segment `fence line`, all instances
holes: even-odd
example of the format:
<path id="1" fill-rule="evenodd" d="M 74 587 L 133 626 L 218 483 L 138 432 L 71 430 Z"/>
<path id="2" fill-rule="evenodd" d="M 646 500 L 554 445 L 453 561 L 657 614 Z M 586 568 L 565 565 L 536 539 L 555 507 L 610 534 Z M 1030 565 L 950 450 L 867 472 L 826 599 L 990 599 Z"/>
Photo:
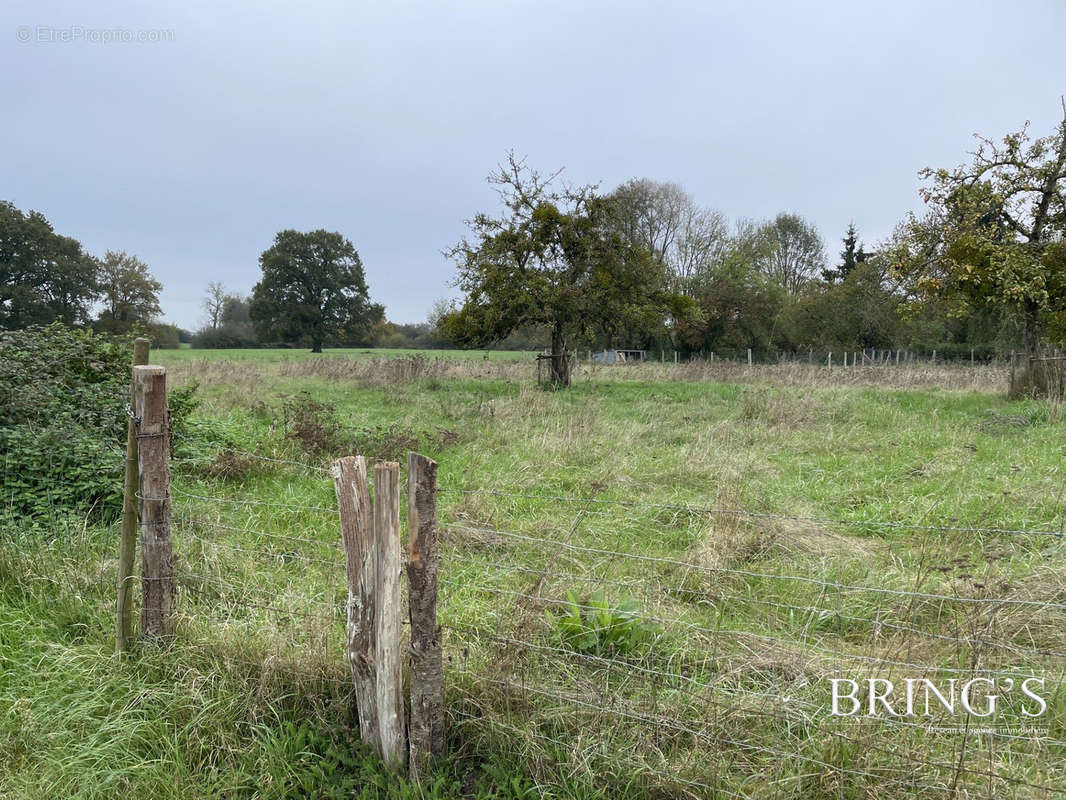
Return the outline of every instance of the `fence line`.
<path id="1" fill-rule="evenodd" d="M 719 743 L 725 743 L 740 749 L 769 755 L 775 758 L 794 759 L 817 766 L 830 771 L 866 778 L 874 777 L 870 773 L 830 763 L 814 757 L 741 741 L 721 734 L 713 735 L 680 723 L 675 719 L 659 715 L 650 715 L 603 704 L 592 703 L 585 699 L 561 694 L 523 684 L 489 677 L 467 670 L 458 670 L 459 674 L 472 676 L 477 682 L 514 689 L 629 720 L 647 723 L 691 736 L 712 746 Z M 926 766 L 1001 780 L 1013 785 L 1024 786 L 1058 794 L 1066 794 L 1066 789 L 1044 784 L 1036 784 L 1020 779 L 1007 777 L 961 764 L 948 764 L 926 761 L 908 754 L 906 758 L 906 765 L 920 764 Z M 877 782 L 886 782 L 913 787 L 942 791 L 943 787 L 919 783 L 912 779 L 893 778 L 879 773 L 876 777 Z M 902 760 L 903 755 L 891 750 L 871 746 L 869 742 L 861 742 L 866 746 L 881 750 Z M 973 794 L 969 796 L 995 800 L 995 795 Z M 831 735 L 847 739 L 848 737 L 829 731 Z"/>
<path id="2" fill-rule="evenodd" d="M 663 591 L 672 594 L 681 594 L 699 598 L 703 602 L 709 604 L 719 600 L 732 600 L 741 603 L 751 603 L 785 610 L 824 615 L 828 614 L 835 618 L 868 624 L 876 628 L 886 628 L 944 641 L 999 648 L 1021 655 L 1048 656 L 1066 658 L 1066 652 L 1026 648 L 971 636 L 965 637 L 950 636 L 877 618 L 859 617 L 843 613 L 838 608 L 824 608 L 783 603 L 757 597 L 681 588 L 676 586 L 659 586 Z M 577 575 L 573 573 L 553 571 L 550 576 L 554 579 L 618 587 L 626 589 L 650 588 L 647 582 L 637 580 L 631 581 L 615 580 L 596 575 Z M 543 570 L 516 565 L 487 564 L 483 561 L 467 558 L 451 553 L 448 560 L 452 563 L 463 563 L 483 568 L 491 568 L 496 571 L 519 572 L 532 575 L 540 575 Z"/>
<path id="3" fill-rule="evenodd" d="M 709 634 L 715 637 L 723 634 L 790 646 L 801 652 L 812 650 L 843 660 L 852 660 L 883 665 L 916 668 L 931 671 L 964 674 L 975 674 L 976 668 L 967 669 L 898 660 L 841 651 L 814 643 L 772 636 L 742 629 L 710 627 L 678 618 L 667 618 L 642 613 L 641 619 L 666 625 L 676 625 L 690 632 Z M 574 602 L 566 599 L 546 598 L 542 596 L 466 582 L 441 579 L 442 584 L 551 605 L 562 607 L 574 607 L 584 611 L 600 611 L 597 606 Z M 1016 673 L 1002 670 L 982 670 L 987 673 L 1011 677 Z M 1066 682 L 1065 676 L 1061 681 Z"/>
<path id="4" fill-rule="evenodd" d="M 1026 529 L 1015 529 L 992 527 L 938 525 L 872 520 L 846 520 L 808 516 L 760 512 L 743 509 L 700 507 L 679 504 L 657 503 L 561 495 L 546 495 L 522 493 L 488 489 L 455 488 L 444 486 L 438 490 L 446 493 L 479 494 L 537 500 L 575 503 L 592 503 L 614 505 L 627 508 L 653 508 L 678 511 L 698 515 L 719 515 L 790 521 L 846 527 L 867 527 L 938 532 L 981 533 L 1044 536 L 1059 538 L 1066 536 L 1066 530 Z"/>
<path id="5" fill-rule="evenodd" d="M 548 545 L 573 551 L 680 567 L 709 574 L 720 573 L 769 580 L 787 580 L 847 591 L 866 592 L 897 596 L 972 604 L 1015 605 L 1066 610 L 1066 603 L 1012 598 L 979 598 L 848 584 L 824 580 L 807 576 L 767 573 L 723 567 L 711 567 L 675 559 L 579 545 L 555 539 L 536 537 L 495 529 L 479 528 L 442 522 L 441 528 L 468 530 L 529 542 Z"/>

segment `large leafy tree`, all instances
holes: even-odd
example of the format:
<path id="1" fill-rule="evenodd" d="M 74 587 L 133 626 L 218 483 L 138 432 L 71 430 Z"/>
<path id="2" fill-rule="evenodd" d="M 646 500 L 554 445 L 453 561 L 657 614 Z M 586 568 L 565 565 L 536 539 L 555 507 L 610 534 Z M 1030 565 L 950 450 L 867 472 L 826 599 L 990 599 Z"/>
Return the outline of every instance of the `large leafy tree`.
<path id="1" fill-rule="evenodd" d="M 352 243 L 340 234 L 320 229 L 309 232 L 286 230 L 277 233 L 273 245 L 259 256 L 263 277 L 253 288 L 250 314 L 260 340 L 309 343 L 313 352 L 320 352 L 327 341 L 361 344 L 368 341 L 374 324 L 384 316 L 382 305 L 371 303 L 362 262 Z"/>
<path id="2" fill-rule="evenodd" d="M 136 256 L 123 252 L 107 251 L 99 266 L 98 279 L 103 307 L 98 319 L 99 327 L 110 332 L 123 332 L 149 324 L 160 314 L 159 293 L 162 289 L 162 284 L 154 278 L 146 264 Z"/>
<path id="3" fill-rule="evenodd" d="M 11 203 L 2 200 L 0 204 L 0 327 L 11 329 L 59 321 L 71 326 L 88 321 L 91 304 L 97 295 L 96 262 L 75 239 L 57 234 L 48 220 L 38 212 L 23 213 Z"/>
<path id="4" fill-rule="evenodd" d="M 929 183 L 921 193 L 930 210 L 923 216 L 910 215 L 898 229 L 891 252 L 896 271 L 906 280 L 917 303 L 935 301 L 945 304 L 954 315 L 965 315 L 971 308 L 998 307 L 1010 309 L 1022 319 L 1026 351 L 1034 356 L 1049 326 L 1066 329 L 1066 170 L 1066 102 L 1063 119 L 1051 135 L 1033 139 L 1027 126 L 996 141 L 980 136 L 970 163 L 950 169 L 925 169 L 921 174 Z"/>
<path id="5" fill-rule="evenodd" d="M 626 239 L 618 230 L 617 206 L 608 199 L 596 194 L 593 187 L 559 190 L 552 185 L 557 174 L 544 177 L 513 154 L 487 179 L 498 190 L 503 206 L 499 215 L 479 214 L 469 223 L 472 233 L 446 252 L 458 265 L 457 285 L 466 295 L 461 308 L 444 319 L 443 328 L 450 339 L 461 346 L 487 346 L 526 326 L 543 326 L 549 331 L 551 347 L 550 374 L 553 383 L 564 386 L 570 383 L 570 348 L 578 336 L 610 343 L 629 329 L 667 318 L 676 299 L 666 291 L 664 273 L 648 250 Z"/>

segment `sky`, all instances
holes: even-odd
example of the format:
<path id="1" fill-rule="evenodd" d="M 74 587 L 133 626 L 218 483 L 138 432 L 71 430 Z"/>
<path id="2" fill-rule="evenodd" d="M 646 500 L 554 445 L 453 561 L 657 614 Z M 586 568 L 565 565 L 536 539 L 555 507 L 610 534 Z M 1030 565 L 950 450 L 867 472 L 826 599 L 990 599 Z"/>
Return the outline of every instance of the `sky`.
<path id="1" fill-rule="evenodd" d="M 352 241 L 362 258 L 372 296 L 394 322 L 421 322 L 436 299 L 455 297 L 454 266 L 440 254 L 466 232 L 464 220 L 498 205 L 485 177 L 512 149 L 543 172 L 563 168 L 566 181 L 611 188 L 633 176 L 678 182 L 701 204 L 736 218 L 763 219 L 788 210 L 815 222 L 833 255 L 851 220 L 868 244 L 883 239 L 906 212 L 920 209 L 918 169 L 964 162 L 975 132 L 998 137 L 1030 121 L 1035 134 L 1049 134 L 1062 113 L 1060 98 L 1066 91 L 1066 1 L 942 2 L 935 0 L 826 0 L 822 2 L 574 2 L 273 2 L 266 0 L 155 2 L 7 0 L 0 7 L 0 198 L 45 214 L 60 233 L 79 239 L 94 255 L 111 248 L 137 254 L 164 285 L 161 302 L 166 320 L 193 330 L 203 322 L 202 300 L 207 282 L 219 280 L 231 291 L 248 292 L 260 276 L 258 257 L 282 228 L 338 230 Z"/>

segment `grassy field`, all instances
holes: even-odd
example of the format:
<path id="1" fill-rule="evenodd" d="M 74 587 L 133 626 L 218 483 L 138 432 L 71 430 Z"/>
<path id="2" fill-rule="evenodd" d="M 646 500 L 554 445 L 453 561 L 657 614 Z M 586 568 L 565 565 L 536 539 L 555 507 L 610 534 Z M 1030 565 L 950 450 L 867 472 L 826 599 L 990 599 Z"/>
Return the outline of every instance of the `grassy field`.
<path id="1" fill-rule="evenodd" d="M 273 363 L 285 361 L 301 361 L 319 359 L 326 357 L 342 357 L 348 359 L 363 359 L 368 358 L 391 359 L 415 356 L 430 358 L 467 361 L 472 360 L 528 360 L 535 354 L 522 351 L 423 350 L 395 348 L 328 348 L 319 354 L 311 353 L 308 348 L 294 349 L 279 348 L 275 349 L 252 348 L 246 349 L 204 349 L 182 348 L 175 350 L 156 351 L 156 359 L 163 363 L 172 363 L 189 360 L 205 360 L 209 361 L 236 360 L 243 362 Z"/>
<path id="2" fill-rule="evenodd" d="M 1066 576 L 1062 536 L 1066 426 L 1055 406 L 1001 398 L 1002 371 L 969 367 L 835 370 L 702 364 L 580 369 L 570 391 L 538 390 L 531 361 L 506 353 L 460 360 L 389 353 L 387 358 L 316 357 L 296 351 L 163 351 L 152 359 L 168 365 L 172 384 L 199 383 L 203 403 L 175 440 L 173 489 L 180 597 L 179 640 L 171 652 L 144 649 L 122 662 L 110 655 L 117 527 L 56 518 L 48 529 L 10 530 L 0 548 L 0 795 L 15 797 L 448 797 L 515 798 L 766 797 L 1048 797 L 1066 785 Z M 399 460 L 412 448 L 440 461 L 443 605 L 451 757 L 419 787 L 385 774 L 355 743 L 349 678 L 342 653 L 345 585 L 331 482 L 323 467 L 340 454 Z M 1016 692 L 1004 694 L 995 721 L 948 717 L 937 725 L 993 725 L 995 733 L 977 736 L 931 730 L 929 722 L 829 718 L 827 677 L 972 677 L 1044 677 L 1048 712 L 1037 721 L 1023 716 Z M 587 623 L 600 598 L 613 611 L 605 626 Z"/>

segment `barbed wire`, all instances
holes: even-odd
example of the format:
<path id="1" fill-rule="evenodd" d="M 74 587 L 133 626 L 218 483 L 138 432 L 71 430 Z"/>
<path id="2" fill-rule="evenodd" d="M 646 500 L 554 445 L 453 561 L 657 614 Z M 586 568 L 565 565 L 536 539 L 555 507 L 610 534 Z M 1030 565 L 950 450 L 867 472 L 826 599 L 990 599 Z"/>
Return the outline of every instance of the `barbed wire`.
<path id="1" fill-rule="evenodd" d="M 795 759 L 834 772 L 846 774 L 914 787 L 942 791 L 943 787 L 917 783 L 912 776 L 908 779 L 895 778 L 879 773 L 875 775 L 798 753 L 737 740 L 716 731 L 712 734 L 694 728 L 670 717 L 646 714 L 604 704 L 593 703 L 583 698 L 574 697 L 527 685 L 485 676 L 464 669 L 457 672 L 470 676 L 478 682 L 514 689 L 629 720 L 650 724 L 688 735 L 712 745 L 726 743 L 739 749 L 766 754 L 778 759 Z M 1044 784 L 1036 784 L 1020 779 L 970 767 L 960 763 L 944 764 L 903 755 L 881 747 L 880 750 L 903 760 L 910 766 L 914 764 L 997 779 L 1013 785 L 1024 786 L 1058 794 L 1066 794 L 1066 789 Z M 830 731 L 830 733 L 850 741 L 855 741 L 845 735 Z M 972 795 L 995 800 L 994 795 Z M 867 742 L 860 742 L 872 749 L 878 749 Z"/>
<path id="2" fill-rule="evenodd" d="M 574 503 L 591 503 L 620 506 L 626 508 L 651 508 L 677 511 L 698 515 L 740 516 L 749 518 L 799 522 L 822 525 L 834 525 L 844 527 L 864 527 L 941 532 L 1044 536 L 1058 538 L 1066 537 L 1065 530 L 1025 529 L 952 525 L 935 525 L 875 520 L 846 520 L 822 517 L 761 512 L 744 509 L 703 507 L 680 504 L 657 503 L 575 496 L 531 494 L 490 489 L 471 489 L 442 486 L 437 489 L 443 493 L 476 494 L 534 500 Z"/>
<path id="3" fill-rule="evenodd" d="M 176 518 L 181 526 L 190 525 L 194 527 L 204 527 L 231 532 L 244 533 L 275 540 L 308 544 L 335 550 L 343 551 L 343 544 L 339 542 L 271 533 L 255 528 L 230 526 L 205 518 L 184 514 Z"/>
<path id="4" fill-rule="evenodd" d="M 733 628 L 711 627 L 679 618 L 667 618 L 645 613 L 643 620 L 664 625 L 675 625 L 688 631 L 707 634 L 716 637 L 724 634 L 739 637 L 744 637 L 779 645 L 785 645 L 805 653 L 812 651 L 842 660 L 853 660 L 886 665 L 921 669 L 931 672 L 944 672 L 962 674 L 973 674 L 977 668 L 967 669 L 905 661 L 836 650 L 814 642 L 805 642 L 762 634 L 748 630 Z M 469 582 L 462 582 L 441 578 L 439 583 L 451 586 L 521 599 L 554 606 L 598 612 L 603 608 L 567 599 L 547 598 L 542 596 Z M 1014 673 L 1001 670 L 986 670 L 985 673 L 1013 677 Z M 1065 682 L 1065 677 L 1058 682 Z"/>
<path id="5" fill-rule="evenodd" d="M 978 598 L 847 584 L 807 576 L 767 573 L 723 567 L 712 567 L 670 558 L 578 545 L 556 539 L 537 537 L 489 528 L 481 528 L 451 523 L 440 523 L 440 528 L 454 528 L 557 547 L 569 550 L 680 567 L 710 574 L 720 573 L 769 580 L 785 580 L 808 583 L 822 587 L 850 591 L 867 592 L 898 596 L 976 604 L 1022 605 L 1032 607 L 1066 609 L 1066 603 L 1012 598 Z"/>
<path id="6" fill-rule="evenodd" d="M 625 671 L 626 677 L 632 677 L 634 672 L 651 677 L 681 682 L 701 690 L 741 697 L 755 697 L 781 703 L 783 708 L 790 709 L 800 707 L 815 711 L 824 710 L 824 705 L 808 701 L 789 692 L 785 694 L 766 692 L 701 681 L 679 672 L 667 672 L 642 665 L 631 659 L 612 658 L 561 647 L 534 642 L 479 629 L 473 626 L 449 623 L 441 626 L 446 630 L 466 634 L 530 651 L 551 654 Z M 1007 740 L 1037 742 L 1043 745 L 1066 747 L 1066 741 L 1045 737 L 1023 736 L 993 729 L 984 729 L 981 734 Z M 726 705 L 718 703 L 719 707 L 729 710 L 753 713 L 780 719 L 790 719 L 786 714 L 748 706 Z M 877 718 L 878 722 L 924 730 L 928 730 L 935 720 L 926 725 L 908 722 L 889 716 Z M 684 692 L 705 705 L 708 699 L 696 692 Z M 816 720 L 816 715 L 802 717 L 808 722 Z M 947 719 L 946 713 L 941 719 Z"/>
<path id="7" fill-rule="evenodd" d="M 718 600 L 731 600 L 740 603 L 751 603 L 791 611 L 796 611 L 809 614 L 830 615 L 834 618 L 871 625 L 875 628 L 886 628 L 951 642 L 1000 648 L 1021 655 L 1034 655 L 1066 658 L 1066 652 L 1027 648 L 972 636 L 964 637 L 952 636 L 876 618 L 859 617 L 847 614 L 835 608 L 824 608 L 783 603 L 754 596 L 743 596 L 726 593 L 694 590 L 666 584 L 655 584 L 648 580 L 620 581 L 596 575 L 579 575 L 572 573 L 552 571 L 551 579 L 594 584 L 600 586 L 614 586 L 629 590 L 638 589 L 646 590 L 657 587 L 664 593 L 677 593 L 698 598 L 700 602 L 708 604 Z M 512 564 L 487 564 L 482 561 L 451 554 L 447 560 L 479 567 L 487 567 L 497 572 L 518 572 L 538 576 L 543 570 Z"/>
<path id="8" fill-rule="evenodd" d="M 184 535 L 191 539 L 200 543 L 225 549 L 236 552 L 267 556 L 274 559 L 293 559 L 311 563 L 326 564 L 335 567 L 344 567 L 343 559 L 332 560 L 317 558 L 289 551 L 283 552 L 272 551 L 254 548 L 248 548 L 216 540 L 207 539 L 184 529 Z"/>

